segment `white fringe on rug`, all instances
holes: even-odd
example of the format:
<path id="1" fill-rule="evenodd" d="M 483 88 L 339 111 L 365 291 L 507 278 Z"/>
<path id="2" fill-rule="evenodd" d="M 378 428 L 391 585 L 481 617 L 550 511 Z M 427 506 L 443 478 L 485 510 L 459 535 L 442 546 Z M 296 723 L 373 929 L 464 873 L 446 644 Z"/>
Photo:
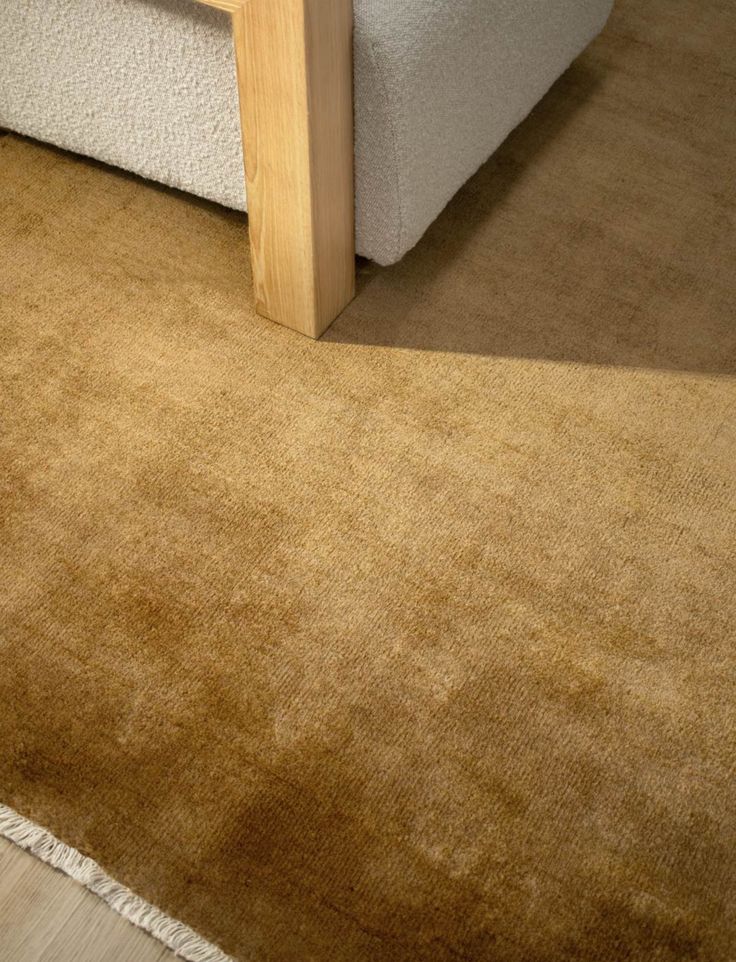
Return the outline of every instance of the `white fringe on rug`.
<path id="1" fill-rule="evenodd" d="M 74 879 L 101 898 L 114 910 L 133 924 L 145 930 L 180 957 L 191 962 L 235 962 L 218 948 L 201 937 L 186 925 L 166 915 L 157 908 L 139 897 L 106 874 L 97 863 L 59 840 L 49 832 L 23 817 L 8 807 L 0 804 L 0 834 L 40 859 Z"/>

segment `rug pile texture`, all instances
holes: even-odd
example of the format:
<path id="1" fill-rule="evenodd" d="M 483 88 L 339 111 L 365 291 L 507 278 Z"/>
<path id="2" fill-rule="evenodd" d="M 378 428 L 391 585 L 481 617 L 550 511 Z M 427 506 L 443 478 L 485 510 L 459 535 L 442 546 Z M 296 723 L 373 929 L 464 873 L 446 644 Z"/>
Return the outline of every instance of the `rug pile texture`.
<path id="1" fill-rule="evenodd" d="M 252 315 L 245 217 L 12 135 L 0 136 L 0 801 L 96 863 L 105 874 L 241 962 L 725 962 L 736 954 L 736 274 L 734 270 L 736 14 L 731 0 L 620 0 L 605 32 L 453 202 L 416 249 L 391 270 L 361 263 L 358 297 L 321 342 L 311 342 Z"/>

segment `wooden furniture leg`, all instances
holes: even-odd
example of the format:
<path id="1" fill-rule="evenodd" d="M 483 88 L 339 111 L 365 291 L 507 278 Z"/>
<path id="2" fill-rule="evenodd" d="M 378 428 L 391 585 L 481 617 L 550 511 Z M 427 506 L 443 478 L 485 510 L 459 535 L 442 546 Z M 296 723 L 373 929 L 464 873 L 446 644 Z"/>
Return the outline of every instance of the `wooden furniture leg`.
<path id="1" fill-rule="evenodd" d="M 231 14 L 237 71 L 244 150 L 250 243 L 257 311 L 268 318 L 315 338 L 320 336 L 354 296 L 355 269 L 354 224 L 352 54 L 353 0 L 198 0 Z"/>

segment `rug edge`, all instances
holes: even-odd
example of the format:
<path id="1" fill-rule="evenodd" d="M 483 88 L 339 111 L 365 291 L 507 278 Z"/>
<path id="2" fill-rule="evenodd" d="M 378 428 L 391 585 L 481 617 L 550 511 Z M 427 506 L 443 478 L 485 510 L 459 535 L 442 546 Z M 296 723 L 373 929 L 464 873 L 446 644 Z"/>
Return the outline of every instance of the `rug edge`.
<path id="1" fill-rule="evenodd" d="M 0 802 L 0 835 L 78 882 L 109 905 L 115 912 L 137 927 L 143 929 L 178 956 L 190 962 L 236 962 L 232 958 L 183 923 L 165 914 L 154 905 L 146 901 L 107 874 L 96 862 L 60 840 L 50 832 Z"/>

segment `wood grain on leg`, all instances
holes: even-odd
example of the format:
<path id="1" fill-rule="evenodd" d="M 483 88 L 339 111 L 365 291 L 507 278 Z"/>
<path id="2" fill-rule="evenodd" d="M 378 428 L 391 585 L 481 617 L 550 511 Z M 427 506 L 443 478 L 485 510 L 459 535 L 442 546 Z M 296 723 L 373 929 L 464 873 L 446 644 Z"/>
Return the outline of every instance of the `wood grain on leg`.
<path id="1" fill-rule="evenodd" d="M 244 146 L 251 252 L 257 312 L 311 337 L 319 337 L 354 296 L 354 186 L 353 181 L 352 0 L 199 0 L 232 14 Z"/>

